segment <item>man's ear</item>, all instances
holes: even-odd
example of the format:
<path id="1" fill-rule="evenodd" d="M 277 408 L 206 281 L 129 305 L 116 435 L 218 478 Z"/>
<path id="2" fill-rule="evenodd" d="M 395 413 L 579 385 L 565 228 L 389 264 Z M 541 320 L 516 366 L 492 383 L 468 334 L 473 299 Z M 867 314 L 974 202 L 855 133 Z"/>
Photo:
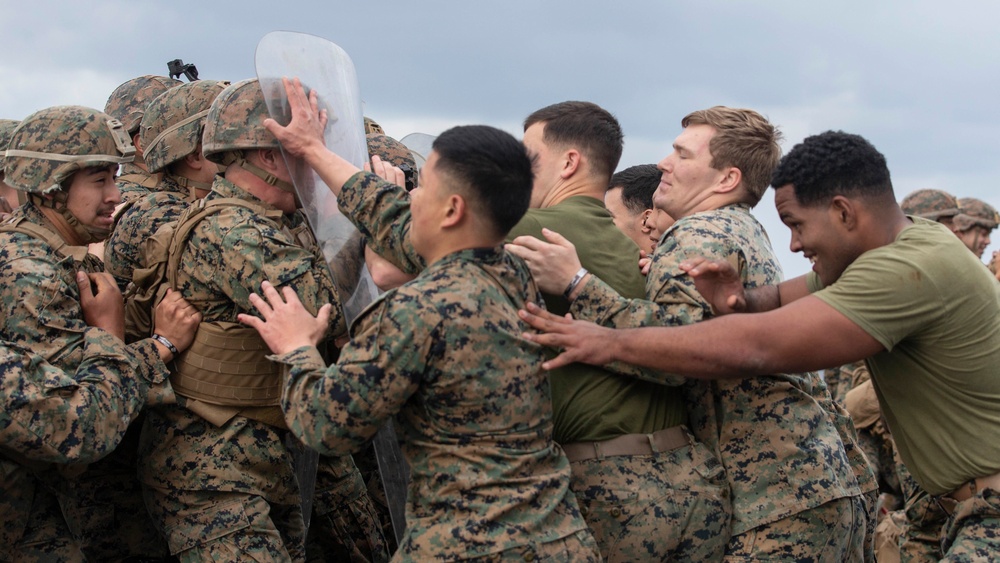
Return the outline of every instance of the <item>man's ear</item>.
<path id="1" fill-rule="evenodd" d="M 563 166 L 560 172 L 560 177 L 564 179 L 568 178 L 577 173 L 582 168 L 582 155 L 577 149 L 568 149 L 563 156 L 564 161 Z"/>
<path id="2" fill-rule="evenodd" d="M 199 146 L 199 149 L 185 156 L 184 161 L 187 166 L 194 170 L 202 170 L 208 162 L 203 156 Z"/>
<path id="3" fill-rule="evenodd" d="M 140 138 L 140 134 L 138 132 L 132 136 L 132 141 L 134 146 L 137 152 L 142 153 L 143 151 L 141 144 Z"/>
<path id="4" fill-rule="evenodd" d="M 640 217 L 641 223 L 641 232 L 648 235 L 653 229 L 652 225 L 649 225 L 648 223 L 652 215 L 653 211 L 652 209 L 647 209 L 642 212 Z"/>
<path id="5" fill-rule="evenodd" d="M 841 195 L 835 195 L 830 202 L 830 211 L 835 221 L 849 231 L 857 228 L 859 220 L 858 213 L 858 208 L 853 200 Z"/>
<path id="6" fill-rule="evenodd" d="M 468 210 L 464 198 L 458 194 L 451 194 L 446 201 L 446 205 L 445 214 L 441 224 L 442 228 L 454 227 L 463 221 Z"/>
<path id="7" fill-rule="evenodd" d="M 729 193 L 736 189 L 740 184 L 742 180 L 742 173 L 740 169 L 734 166 L 730 166 L 723 169 L 724 174 L 719 183 L 716 189 L 716 193 Z"/>
<path id="8" fill-rule="evenodd" d="M 263 168 L 269 172 L 273 172 L 279 168 L 278 160 L 283 158 L 278 149 L 269 148 L 267 149 L 259 149 L 258 153 L 261 163 L 261 168 Z"/>

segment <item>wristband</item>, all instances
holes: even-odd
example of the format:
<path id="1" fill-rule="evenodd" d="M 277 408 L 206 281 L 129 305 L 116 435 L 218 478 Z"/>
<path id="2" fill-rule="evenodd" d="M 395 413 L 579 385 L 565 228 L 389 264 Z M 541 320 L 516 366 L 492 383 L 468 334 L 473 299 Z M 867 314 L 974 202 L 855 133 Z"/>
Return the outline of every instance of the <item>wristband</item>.
<path id="1" fill-rule="evenodd" d="M 579 284 L 584 277 L 589 273 L 585 268 L 581 267 L 578 271 L 574 276 L 565 290 L 563 296 L 568 300 L 570 300 L 570 296 L 571 294 Z"/>
<path id="2" fill-rule="evenodd" d="M 175 356 L 179 355 L 179 351 L 174 344 L 170 342 L 167 338 L 158 334 L 154 334 L 150 337 L 155 340 L 164 346 Z"/>

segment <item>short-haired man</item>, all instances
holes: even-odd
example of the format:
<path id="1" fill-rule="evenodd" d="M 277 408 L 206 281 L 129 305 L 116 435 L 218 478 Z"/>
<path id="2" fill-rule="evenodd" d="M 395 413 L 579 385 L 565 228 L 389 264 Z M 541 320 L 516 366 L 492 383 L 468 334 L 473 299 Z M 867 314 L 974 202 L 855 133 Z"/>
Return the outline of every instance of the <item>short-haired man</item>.
<path id="1" fill-rule="evenodd" d="M 525 314 L 538 327 L 556 333 L 531 338 L 568 350 L 550 366 L 581 360 L 599 364 L 622 361 L 705 378 L 750 377 L 778 370 L 806 370 L 866 359 L 883 413 L 904 462 L 923 489 L 935 496 L 951 514 L 942 537 L 945 556 L 955 561 L 992 560 L 1000 549 L 1000 423 L 1000 285 L 947 229 L 925 220 L 908 218 L 896 203 L 885 158 L 861 136 L 832 131 L 807 138 L 784 157 L 772 180 L 779 216 L 792 232 L 791 250 L 800 251 L 813 262 L 813 272 L 780 284 L 745 291 L 734 270 L 723 262 L 693 260 L 682 267 L 699 280 L 699 290 L 720 312 L 741 311 L 765 313 L 732 315 L 687 327 L 613 331 L 585 323 Z"/>
<path id="2" fill-rule="evenodd" d="M 874 478 L 861 452 L 854 449 L 856 438 L 845 413 L 839 412 L 821 378 L 816 373 L 784 373 L 780 370 L 752 380 L 690 381 L 685 387 L 691 426 L 698 438 L 717 449 L 733 492 L 733 534 L 726 551 L 729 558 L 810 557 L 851 560 L 866 551 L 866 509 L 856 475 L 866 479 L 865 492 L 874 491 Z M 679 265 L 691 255 L 705 254 L 734 265 L 742 284 L 753 287 L 779 282 L 782 273 L 762 227 L 749 212 L 766 190 L 771 173 L 780 158 L 779 131 L 756 111 L 718 106 L 688 114 L 681 123 L 685 130 L 674 140 L 673 151 L 658 164 L 663 175 L 653 204 L 677 219 L 656 248 L 647 279 L 647 299 L 628 299 L 615 293 L 598 275 L 586 275 L 569 293 L 572 315 L 616 327 L 692 324 L 713 316 L 710 304 L 701 297 Z M 527 238 L 516 241 L 527 249 L 522 253 L 543 289 L 565 286 L 580 264 L 572 257 L 572 246 L 557 236 L 558 246 Z M 664 379 L 664 374 L 615 367 L 636 377 Z M 548 254 L 568 250 L 569 260 Z M 684 373 L 669 366 L 660 368 L 667 373 Z"/>
<path id="3" fill-rule="evenodd" d="M 729 529 L 730 501 L 716 456 L 691 437 L 684 425 L 686 414 L 681 391 L 674 382 L 632 380 L 602 368 L 579 364 L 552 371 L 551 377 L 555 415 L 555 438 L 566 450 L 573 469 L 572 486 L 603 554 L 607 560 L 668 559 L 712 560 L 721 556 Z M 531 208 L 508 236 L 509 242 L 524 235 L 541 237 L 544 228 L 561 232 L 579 248 L 582 266 L 598 274 L 618 293 L 635 299 L 645 296 L 645 281 L 637 266 L 641 247 L 618 229 L 602 202 L 623 149 L 623 133 L 613 114 L 591 102 L 570 101 L 549 105 L 530 114 L 524 122 L 524 143 L 536 162 Z M 563 286 L 542 289 L 547 309 L 561 315 L 569 309 Z M 635 498 L 621 499 L 620 490 L 635 490 Z"/>
<path id="4" fill-rule="evenodd" d="M 524 264 L 503 251 L 505 236 L 527 209 L 531 194 L 532 164 L 523 146 L 508 134 L 487 126 L 454 127 L 438 136 L 420 174 L 419 187 L 408 196 L 403 188 L 364 173 L 325 149 L 316 133 L 316 95 L 308 101 L 298 83 L 288 89 L 294 117 L 288 129 L 265 122 L 289 152 L 303 157 L 338 196 L 339 207 L 364 233 L 394 240 L 390 247 L 409 246 L 429 266 L 414 280 L 386 294 L 354 323 L 352 342 L 343 349 L 337 364 L 327 368 L 311 346 L 311 337 L 295 329 L 316 323 L 272 316 L 271 307 L 284 308 L 279 294 L 264 286 L 270 305 L 254 300 L 267 324 L 242 315 L 240 319 L 260 327 L 278 360 L 290 364 L 291 374 L 282 399 L 288 425 L 301 439 L 321 451 L 345 453 L 361 447 L 387 418 L 395 416 L 403 436 L 403 449 L 411 469 L 406 528 L 398 556 L 407 560 L 452 560 L 486 557 L 594 561 L 601 558 L 569 488 L 570 464 L 552 438 L 552 414 L 547 373 L 539 369 L 546 351 L 526 344 L 518 334 L 527 327 L 516 318 L 516 309 L 528 300 L 541 298 Z M 385 165 L 375 157 L 377 170 Z"/>
<path id="5" fill-rule="evenodd" d="M 654 163 L 629 167 L 614 174 L 604 195 L 604 203 L 616 226 L 643 250 L 651 248 L 649 237 L 653 227 L 647 223 L 654 210 L 652 202 L 654 194 L 659 184 L 661 174 Z"/>

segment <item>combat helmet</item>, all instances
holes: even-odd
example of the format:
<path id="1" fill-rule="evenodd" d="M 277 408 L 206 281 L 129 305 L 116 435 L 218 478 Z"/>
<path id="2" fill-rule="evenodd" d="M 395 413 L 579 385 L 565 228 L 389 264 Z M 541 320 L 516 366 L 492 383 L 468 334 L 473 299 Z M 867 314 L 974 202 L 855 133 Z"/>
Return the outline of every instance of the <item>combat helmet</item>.
<path id="1" fill-rule="evenodd" d="M 958 200 L 961 213 L 954 217 L 954 226 L 956 230 L 960 232 L 976 226 L 980 226 L 985 228 L 990 231 L 996 228 L 1000 222 L 1000 215 L 995 208 L 985 202 L 975 198 L 962 198 Z"/>
<path id="2" fill-rule="evenodd" d="M 141 120 L 149 103 L 160 94 L 175 86 L 182 85 L 181 81 L 163 76 L 145 75 L 130 80 L 118 86 L 111 94 L 105 106 L 105 113 L 121 121 L 129 135 L 135 135 L 138 131 Z"/>
<path id="3" fill-rule="evenodd" d="M 956 216 L 961 212 L 959 204 L 956 198 L 944 191 L 933 189 L 921 189 L 910 193 L 901 201 L 900 206 L 906 214 L 938 221 Z"/>
<path id="4" fill-rule="evenodd" d="M 376 122 L 367 116 L 363 117 L 364 125 L 364 130 L 366 134 L 385 134 L 384 129 Z"/>
<path id="5" fill-rule="evenodd" d="M 276 177 L 247 161 L 245 151 L 257 149 L 279 149 L 280 145 L 277 139 L 263 126 L 263 122 L 269 115 L 258 79 L 246 79 L 232 84 L 223 90 L 214 101 L 206 118 L 202 140 L 202 150 L 205 157 L 209 160 L 224 166 L 235 164 L 260 178 L 271 185 L 290 192 L 295 192 L 292 184 Z"/>
<path id="6" fill-rule="evenodd" d="M 129 163 L 133 160 L 135 151 L 128 134 L 120 121 L 101 111 L 80 106 L 58 106 L 41 110 L 24 119 L 12 134 L 5 160 L 6 184 L 29 194 L 28 199 L 38 205 L 54 209 L 63 215 L 82 240 L 88 243 L 102 240 L 110 234 L 110 230 L 84 226 L 66 208 L 67 194 L 64 184 L 80 169 Z"/>
<path id="7" fill-rule="evenodd" d="M 4 155 L 14 130 L 20 122 L 15 120 L 4 119 L 0 119 L 0 174 L 3 174 L 4 162 Z"/>
<path id="8" fill-rule="evenodd" d="M 229 81 L 200 80 L 173 87 L 152 100 L 146 109 L 139 130 L 144 159 L 150 173 L 159 172 L 171 164 L 180 160 L 197 149 L 200 144 L 205 118 L 214 99 L 229 85 Z"/>
<path id="9" fill-rule="evenodd" d="M 368 133 L 366 137 L 368 153 L 372 156 L 379 156 L 382 160 L 402 169 L 406 177 L 406 190 L 413 190 L 416 186 L 416 175 L 417 169 L 415 160 L 411 151 L 400 142 L 383 134 L 375 133 Z"/>

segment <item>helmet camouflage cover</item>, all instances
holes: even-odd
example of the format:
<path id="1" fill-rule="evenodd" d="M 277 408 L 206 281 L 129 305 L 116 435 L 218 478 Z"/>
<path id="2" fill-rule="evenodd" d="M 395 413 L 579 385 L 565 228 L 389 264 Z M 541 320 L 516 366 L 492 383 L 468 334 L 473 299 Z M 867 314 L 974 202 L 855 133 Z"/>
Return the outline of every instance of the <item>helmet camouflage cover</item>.
<path id="1" fill-rule="evenodd" d="M 382 160 L 390 163 L 394 166 L 400 167 L 407 166 L 411 169 L 415 169 L 416 165 L 412 154 L 408 148 L 398 141 L 383 134 L 375 133 L 370 133 L 366 135 L 368 152 L 372 156 L 379 156 Z"/>
<path id="2" fill-rule="evenodd" d="M 901 201 L 900 205 L 904 213 L 933 220 L 938 220 L 942 218 L 954 217 L 960 213 L 960 208 L 956 198 L 944 191 L 933 189 L 921 189 L 910 193 Z"/>
<path id="3" fill-rule="evenodd" d="M 4 155 L 12 135 L 19 122 L 20 121 L 5 119 L 0 119 L 0 174 L 2 174 L 4 165 Z"/>
<path id="4" fill-rule="evenodd" d="M 62 183 L 80 169 L 132 162 L 135 151 L 128 134 L 120 121 L 101 111 L 80 106 L 58 106 L 41 110 L 24 119 L 14 131 L 10 141 L 5 162 L 6 183 L 19 190 L 31 193 L 46 193 L 60 189 Z"/>
<path id="5" fill-rule="evenodd" d="M 143 155 L 149 172 L 155 173 L 180 160 L 197 149 L 200 144 L 205 118 L 214 99 L 229 85 L 229 81 L 200 80 L 173 87 L 155 98 L 148 106 L 142 119 L 139 130 Z"/>
<path id="6" fill-rule="evenodd" d="M 958 202 L 962 212 L 954 218 L 955 228 L 959 231 L 964 231 L 974 226 L 980 226 L 990 230 L 996 229 L 1000 221 L 1000 215 L 995 208 L 985 202 L 975 198 L 960 198 Z"/>
<path id="7" fill-rule="evenodd" d="M 143 116 L 149 103 L 160 94 L 175 86 L 183 84 L 181 81 L 163 76 L 151 75 L 145 75 L 130 80 L 118 86 L 111 94 L 105 106 L 105 112 L 123 123 L 126 130 L 130 135 L 134 135 L 138 130 Z"/>
<path id="8" fill-rule="evenodd" d="M 232 84 L 223 90 L 214 101 L 206 118 L 202 140 L 203 144 L 203 154 L 211 161 L 224 165 L 229 163 L 225 153 L 254 149 L 280 149 L 277 139 L 263 126 L 264 119 L 269 117 L 263 94 L 257 79 L 246 79 Z"/>

